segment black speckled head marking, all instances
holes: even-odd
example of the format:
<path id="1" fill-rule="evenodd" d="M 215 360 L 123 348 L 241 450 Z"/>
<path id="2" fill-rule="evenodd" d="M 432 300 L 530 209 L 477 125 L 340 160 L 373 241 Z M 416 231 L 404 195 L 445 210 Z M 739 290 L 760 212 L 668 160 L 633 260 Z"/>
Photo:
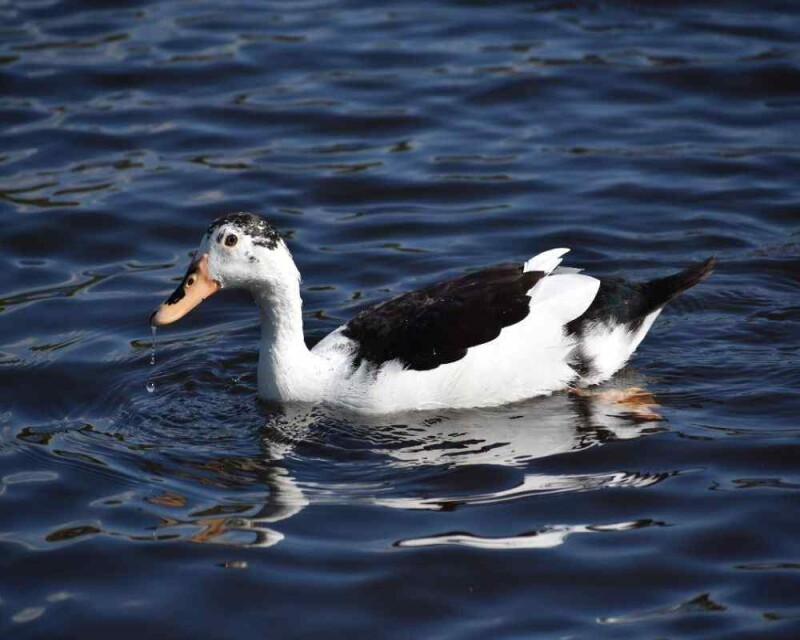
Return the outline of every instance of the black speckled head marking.
<path id="1" fill-rule="evenodd" d="M 274 227 L 263 218 L 255 214 L 244 212 L 237 212 L 220 217 L 213 221 L 207 230 L 207 234 L 212 235 L 214 230 L 224 225 L 231 225 L 238 229 L 241 233 L 251 237 L 255 245 L 269 249 L 275 249 L 282 240 L 280 235 Z M 217 239 L 218 243 L 222 238 L 221 233 Z"/>

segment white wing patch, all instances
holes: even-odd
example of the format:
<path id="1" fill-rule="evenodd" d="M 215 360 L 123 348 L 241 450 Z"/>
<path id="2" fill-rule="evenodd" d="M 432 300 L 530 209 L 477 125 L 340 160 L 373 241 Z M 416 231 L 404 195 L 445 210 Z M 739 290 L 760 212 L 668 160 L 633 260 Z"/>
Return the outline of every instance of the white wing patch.
<path id="1" fill-rule="evenodd" d="M 551 273 L 562 262 L 561 257 L 571 250 L 567 248 L 556 248 L 541 253 L 533 257 L 524 263 L 523 272 L 534 271 L 541 271 L 547 274 Z"/>
<path id="2" fill-rule="evenodd" d="M 537 314 L 547 313 L 558 323 L 562 326 L 584 313 L 594 300 L 600 285 L 600 281 L 590 276 L 575 274 L 561 274 L 548 276 L 539 281 L 529 292 L 531 299 L 530 304 L 531 314 Z"/>

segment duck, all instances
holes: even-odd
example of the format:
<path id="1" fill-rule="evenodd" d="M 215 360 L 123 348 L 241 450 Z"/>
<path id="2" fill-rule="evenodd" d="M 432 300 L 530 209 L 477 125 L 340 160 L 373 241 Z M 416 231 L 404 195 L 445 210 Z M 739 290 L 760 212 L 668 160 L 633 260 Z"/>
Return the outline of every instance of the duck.
<path id="1" fill-rule="evenodd" d="M 261 333 L 257 376 L 259 397 L 267 402 L 319 404 L 367 414 L 499 406 L 567 390 L 587 389 L 607 380 L 624 367 L 669 301 L 707 277 L 715 265 L 713 256 L 672 275 L 637 283 L 619 277 L 597 278 L 560 264 L 570 249 L 556 248 L 541 252 L 530 259 L 486 267 L 400 295 L 364 309 L 309 349 L 304 338 L 300 273 L 284 238 L 269 221 L 256 213 L 235 212 L 216 218 L 207 229 L 178 288 L 149 316 L 153 328 L 173 324 L 221 289 L 245 289 L 251 293 L 259 312 Z"/>

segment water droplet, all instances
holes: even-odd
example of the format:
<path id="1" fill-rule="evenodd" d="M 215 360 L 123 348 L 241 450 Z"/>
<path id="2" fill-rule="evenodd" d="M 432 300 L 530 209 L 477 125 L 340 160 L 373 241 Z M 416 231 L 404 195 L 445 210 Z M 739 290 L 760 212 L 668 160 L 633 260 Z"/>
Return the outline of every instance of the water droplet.
<path id="1" fill-rule="evenodd" d="M 156 336 L 157 328 L 155 325 L 151 325 L 152 342 L 152 346 L 150 358 L 150 364 L 152 368 L 155 365 L 156 361 Z M 152 380 L 148 380 L 146 384 L 146 388 L 149 394 L 155 392 L 155 384 Z"/>
<path id="2" fill-rule="evenodd" d="M 157 328 L 155 325 L 151 325 L 152 341 L 152 346 L 150 362 L 151 366 L 155 365 L 156 360 L 155 355 L 156 357 L 156 336 Z"/>

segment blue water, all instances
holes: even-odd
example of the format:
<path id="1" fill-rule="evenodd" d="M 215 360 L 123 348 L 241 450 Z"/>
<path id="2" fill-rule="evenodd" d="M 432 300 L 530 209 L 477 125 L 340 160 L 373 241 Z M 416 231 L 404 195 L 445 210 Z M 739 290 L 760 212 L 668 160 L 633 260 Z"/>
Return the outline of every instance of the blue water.
<path id="1" fill-rule="evenodd" d="M 0 636 L 9 638 L 148 637 L 171 638 L 800 638 L 800 447 L 800 296 L 800 9 L 796 3 L 514 2 L 194 2 L 14 0 L 0 4 Z M 605 388 L 639 386 L 656 395 L 658 421 L 600 401 L 559 394 L 500 409 L 364 418 L 262 405 L 255 396 L 258 327 L 247 295 L 224 291 L 176 325 L 160 330 L 154 367 L 147 315 L 174 287 L 209 220 L 237 209 L 265 213 L 285 235 L 302 273 L 308 340 L 317 340 L 368 304 L 477 266 L 524 259 L 549 247 L 572 246 L 569 263 L 596 274 L 648 279 L 714 254 L 720 262 L 713 276 L 666 309 L 632 363 Z"/>

